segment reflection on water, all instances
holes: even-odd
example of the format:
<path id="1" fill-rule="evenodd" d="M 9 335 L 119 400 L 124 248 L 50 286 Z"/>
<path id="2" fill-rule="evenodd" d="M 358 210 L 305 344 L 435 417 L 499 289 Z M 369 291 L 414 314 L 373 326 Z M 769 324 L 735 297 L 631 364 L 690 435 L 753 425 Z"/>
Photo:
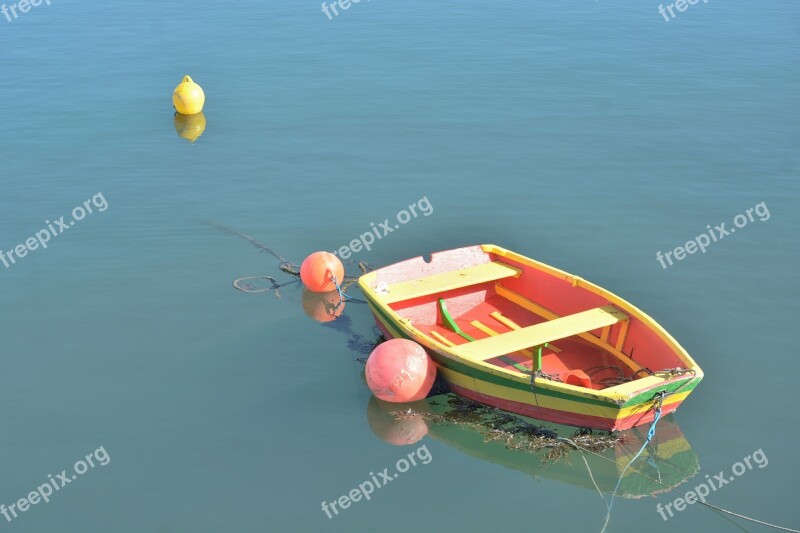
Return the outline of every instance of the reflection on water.
<path id="1" fill-rule="evenodd" d="M 330 322 L 338 318 L 344 311 L 346 304 L 336 290 L 325 293 L 313 292 L 304 287 L 303 290 L 301 300 L 304 312 L 311 318 L 322 323 Z"/>
<path id="2" fill-rule="evenodd" d="M 623 469 L 645 442 L 648 427 L 636 428 L 610 437 L 606 434 L 597 434 L 593 451 L 583 453 L 586 462 L 576 458 L 577 450 L 564 455 L 552 453 L 552 446 L 558 442 L 551 439 L 551 444 L 525 448 L 508 440 L 505 434 L 500 434 L 501 440 L 492 440 L 492 435 L 497 433 L 495 420 L 486 421 L 483 426 L 471 416 L 465 416 L 464 400 L 451 395 L 440 395 L 412 404 L 390 404 L 372 397 L 368 404 L 367 415 L 370 428 L 379 438 L 393 445 L 413 444 L 426 435 L 475 458 L 493 463 L 531 475 L 537 480 L 552 480 L 611 494 Z M 634 465 L 626 471 L 616 497 L 638 498 L 667 491 L 682 484 L 699 471 L 699 460 L 672 416 L 666 416 L 660 421 L 654 438 Z M 557 431 L 545 429 L 535 436 L 543 440 Z M 575 429 L 562 426 L 553 426 L 562 436 Z M 514 417 L 522 428 L 533 427 L 518 417 Z"/>
<path id="3" fill-rule="evenodd" d="M 428 407 L 427 399 L 420 401 L 402 405 L 394 404 L 380 400 L 372 395 L 367 408 L 367 417 L 370 428 L 381 440 L 393 445 L 413 445 L 429 433 L 427 421 L 422 416 L 402 417 L 395 416 L 395 412 L 402 409 L 409 409 L 415 411 L 422 411 Z"/>
<path id="4" fill-rule="evenodd" d="M 645 443 L 649 427 L 644 426 L 612 435 L 601 432 L 572 434 L 576 429 L 557 425 L 537 426 L 538 421 L 527 422 L 524 418 L 480 405 L 451 394 L 440 394 L 418 402 L 403 404 L 391 404 L 371 396 L 367 408 L 367 419 L 372 432 L 382 440 L 393 445 L 413 445 L 427 435 L 470 456 L 528 474 L 537 479 L 551 479 L 611 494 L 625 467 Z M 699 460 L 671 415 L 661 419 L 655 436 L 635 464 L 625 472 L 616 495 L 625 498 L 638 498 L 666 491 L 682 484 L 699 471 Z M 315 293 L 303 288 L 300 300 L 304 313 L 327 328 L 346 335 L 348 348 L 364 361 L 381 339 L 375 328 L 376 337 L 367 338 L 354 331 L 352 318 L 344 312 L 345 305 L 337 291 L 326 293 Z M 298 285 L 297 280 L 282 284 L 270 276 L 250 277 L 235 287 L 246 292 L 263 293 L 275 292 L 276 297 L 281 298 L 280 288 L 286 285 Z M 568 437 L 584 449 L 583 460 L 574 460 L 577 451 L 562 440 L 555 440 L 559 436 Z M 285 261 L 270 249 L 250 237 L 239 234 L 260 248 Z"/>
<path id="5" fill-rule="evenodd" d="M 176 112 L 174 118 L 174 126 L 176 131 L 180 137 L 189 141 L 190 142 L 195 142 L 204 132 L 206 128 L 206 118 L 203 112 L 193 115 L 183 115 Z"/>

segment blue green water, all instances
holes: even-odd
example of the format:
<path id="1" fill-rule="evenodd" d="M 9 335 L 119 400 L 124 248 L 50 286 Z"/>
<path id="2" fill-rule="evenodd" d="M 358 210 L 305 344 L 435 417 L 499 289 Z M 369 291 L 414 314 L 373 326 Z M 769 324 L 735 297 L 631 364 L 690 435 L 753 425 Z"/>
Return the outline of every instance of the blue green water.
<path id="1" fill-rule="evenodd" d="M 361 1 L 329 20 L 317 2 L 71 2 L 56 0 L 0 20 L 0 249 L 8 251 L 100 192 L 109 208 L 92 214 L 0 271 L 1 504 L 9 506 L 101 446 L 111 461 L 95 467 L 10 521 L 0 516 L 0 529 L 22 531 L 390 531 L 601 530 L 607 508 L 592 487 L 558 474 L 537 475 L 508 465 L 519 457 L 492 445 L 428 436 L 413 446 L 395 447 L 374 436 L 366 416 L 370 396 L 348 336 L 375 337 L 367 308 L 351 302 L 334 326 L 322 326 L 304 315 L 296 285 L 283 288 L 281 298 L 237 292 L 231 284 L 237 277 L 267 275 L 290 282 L 273 257 L 217 226 L 236 228 L 297 263 L 312 250 L 338 248 L 425 196 L 433 208 L 353 257 L 377 265 L 479 242 L 496 243 L 587 278 L 628 299 L 658 320 L 700 363 L 707 377 L 674 417 L 701 469 L 680 489 L 685 491 L 761 448 L 769 461 L 715 492 L 709 502 L 769 521 L 800 528 L 795 488 L 800 469 L 796 453 L 799 289 L 798 274 L 800 7 L 791 0 L 698 2 L 666 23 L 655 2 L 483 2 Z M 608 531 L 739 530 L 734 524 L 695 504 L 665 522 L 655 510 L 679 495 L 617 499 Z M 193 145 L 178 136 L 173 126 L 172 90 L 186 73 L 205 88 L 207 129 Z M 655 253 L 666 252 L 763 201 L 771 214 L 663 270 Z M 432 458 L 330 519 L 320 508 L 424 445 Z"/>

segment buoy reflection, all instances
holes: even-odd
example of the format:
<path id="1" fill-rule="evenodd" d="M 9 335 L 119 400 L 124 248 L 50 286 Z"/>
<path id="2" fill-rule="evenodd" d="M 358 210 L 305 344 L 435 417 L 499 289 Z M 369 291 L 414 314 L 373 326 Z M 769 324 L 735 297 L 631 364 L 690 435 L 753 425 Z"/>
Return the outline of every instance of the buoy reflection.
<path id="1" fill-rule="evenodd" d="M 428 426 L 424 418 L 418 416 L 398 417 L 392 414 L 410 408 L 416 412 L 427 408 L 427 403 L 423 401 L 402 405 L 394 404 L 380 400 L 373 395 L 369 401 L 367 408 L 367 417 L 370 428 L 375 435 L 385 442 L 394 445 L 409 445 L 414 444 L 428 434 Z"/>
<path id="2" fill-rule="evenodd" d="M 203 112 L 191 115 L 183 115 L 179 113 L 175 113 L 174 120 L 174 126 L 176 131 L 181 138 L 193 143 L 203 134 L 206 128 L 206 118 Z"/>
<path id="3" fill-rule="evenodd" d="M 341 300 L 339 293 L 335 290 L 326 293 L 314 292 L 304 287 L 302 294 L 301 300 L 304 311 L 309 317 L 319 322 L 326 323 L 334 320 L 340 316 L 344 312 L 345 302 Z"/>

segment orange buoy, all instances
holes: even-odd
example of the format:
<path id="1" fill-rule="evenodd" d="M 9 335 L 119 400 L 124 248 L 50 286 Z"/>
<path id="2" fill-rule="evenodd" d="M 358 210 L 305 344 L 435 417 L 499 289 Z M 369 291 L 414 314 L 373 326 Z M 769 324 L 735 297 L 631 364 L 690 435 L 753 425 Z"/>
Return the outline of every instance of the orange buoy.
<path id="1" fill-rule="evenodd" d="M 302 293 L 301 300 L 304 311 L 310 318 L 323 323 L 332 321 L 339 317 L 343 312 L 345 307 L 345 303 L 340 297 L 337 290 L 325 293 L 314 292 L 304 288 Z"/>
<path id="2" fill-rule="evenodd" d="M 423 348 L 415 342 L 404 339 L 392 339 L 381 344 L 373 350 L 367 361 L 365 371 L 368 386 L 375 396 L 382 400 L 395 403 L 411 402 L 424 399 L 432 388 L 436 375 L 436 367 Z"/>
<path id="3" fill-rule="evenodd" d="M 367 409 L 367 417 L 370 428 L 377 437 L 390 444 L 398 446 L 414 444 L 428 434 L 429 428 L 422 415 L 410 417 L 410 416 L 397 417 L 392 413 L 398 408 L 394 404 L 388 403 L 372 396 L 369 401 Z M 428 403 L 420 402 L 414 405 L 413 411 L 429 412 Z"/>
<path id="4" fill-rule="evenodd" d="M 303 283 L 310 291 L 317 292 L 328 292 L 336 289 L 336 285 L 333 280 L 334 276 L 337 283 L 341 284 L 344 278 L 344 268 L 339 258 L 328 252 L 321 251 L 312 253 L 303 262 L 300 269 L 300 276 Z"/>

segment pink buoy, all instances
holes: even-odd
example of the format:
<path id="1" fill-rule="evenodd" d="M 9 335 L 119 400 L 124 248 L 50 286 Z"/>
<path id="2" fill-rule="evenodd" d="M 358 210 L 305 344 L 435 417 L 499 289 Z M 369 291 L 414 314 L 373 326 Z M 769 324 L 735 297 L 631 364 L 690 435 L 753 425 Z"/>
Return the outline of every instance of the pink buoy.
<path id="1" fill-rule="evenodd" d="M 395 403 L 402 403 L 416 401 L 426 398 L 432 387 L 436 376 L 436 366 L 421 346 L 413 341 L 402 339 L 392 339 L 381 344 L 373 350 L 367 361 L 365 372 L 368 386 L 375 396 L 382 400 Z"/>

